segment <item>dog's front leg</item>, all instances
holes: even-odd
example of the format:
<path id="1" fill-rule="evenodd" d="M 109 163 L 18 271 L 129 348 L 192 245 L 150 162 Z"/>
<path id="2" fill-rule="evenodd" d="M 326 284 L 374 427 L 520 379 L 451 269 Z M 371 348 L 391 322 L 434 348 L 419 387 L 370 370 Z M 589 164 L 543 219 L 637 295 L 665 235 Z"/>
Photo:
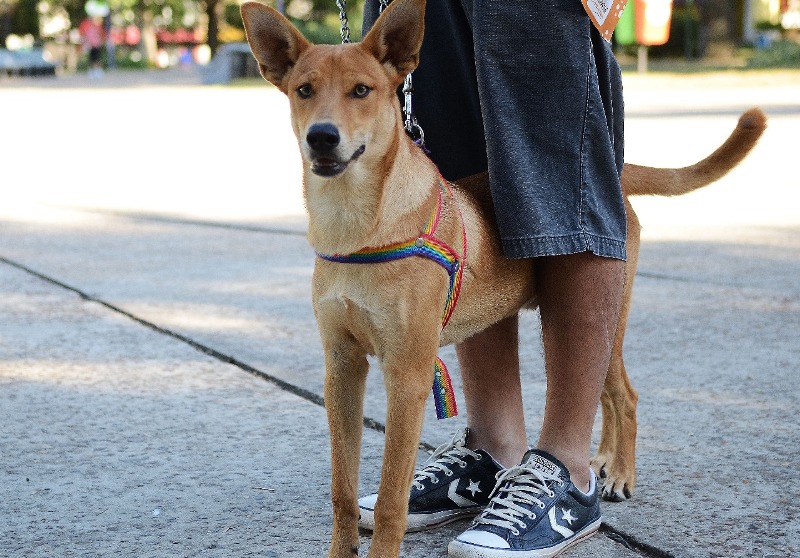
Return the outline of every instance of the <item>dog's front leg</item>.
<path id="1" fill-rule="evenodd" d="M 433 381 L 433 368 L 436 354 L 434 347 L 427 356 L 406 354 L 402 359 L 383 363 L 387 395 L 386 436 L 381 478 L 375 510 L 375 526 L 368 558 L 397 558 L 401 542 L 407 526 L 408 498 L 419 445 L 426 401 Z"/>
<path id="2" fill-rule="evenodd" d="M 623 353 L 623 345 L 632 298 L 632 289 L 638 260 L 640 241 L 640 224 L 630 204 L 626 199 L 627 223 L 627 255 L 623 301 L 608 371 L 601 396 L 602 414 L 602 432 L 597 454 L 592 460 L 592 467 L 597 474 L 604 478 L 603 497 L 608 500 L 621 501 L 631 497 L 636 482 L 635 451 L 637 431 L 636 411 L 638 396 L 628 378 L 624 364 Z"/>
<path id="3" fill-rule="evenodd" d="M 363 422 L 363 402 L 368 365 L 365 352 L 357 347 L 351 340 L 339 339 L 325 343 L 325 356 L 326 372 L 324 393 L 330 432 L 332 471 L 333 532 L 329 558 L 352 558 L 358 555 L 358 523 L 359 515 L 357 499 L 358 476 Z"/>

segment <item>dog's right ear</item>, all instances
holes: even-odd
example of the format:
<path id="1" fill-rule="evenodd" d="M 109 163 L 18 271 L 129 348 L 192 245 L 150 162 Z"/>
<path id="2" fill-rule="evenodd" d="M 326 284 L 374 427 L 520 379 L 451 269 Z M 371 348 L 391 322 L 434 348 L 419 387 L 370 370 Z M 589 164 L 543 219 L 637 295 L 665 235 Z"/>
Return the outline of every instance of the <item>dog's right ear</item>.
<path id="1" fill-rule="evenodd" d="M 260 72 L 265 79 L 275 85 L 286 94 L 285 80 L 289 71 L 294 65 L 301 54 L 311 45 L 294 26 L 281 14 L 272 8 L 257 2 L 244 2 L 241 7 L 241 12 L 245 28 L 247 40 L 258 63 Z"/>
<path id="2" fill-rule="evenodd" d="M 424 33 L 425 0 L 394 0 L 387 7 L 376 21 L 372 28 L 362 41 L 363 45 L 385 66 L 396 72 L 401 81 L 409 73 L 415 69 L 419 61 L 419 55 Z"/>

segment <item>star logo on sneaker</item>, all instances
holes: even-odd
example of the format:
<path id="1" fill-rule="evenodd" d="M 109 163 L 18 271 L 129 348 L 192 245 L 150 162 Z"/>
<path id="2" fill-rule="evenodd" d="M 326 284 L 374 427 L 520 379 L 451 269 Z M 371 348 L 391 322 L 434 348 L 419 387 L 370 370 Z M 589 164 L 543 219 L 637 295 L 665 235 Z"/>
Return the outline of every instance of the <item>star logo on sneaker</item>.
<path id="1" fill-rule="evenodd" d="M 458 488 L 459 480 L 458 478 L 450 483 L 448 490 L 448 498 L 460 507 L 464 508 L 477 506 L 478 504 L 460 495 L 456 492 Z"/>
<path id="2" fill-rule="evenodd" d="M 548 517 L 551 528 L 556 532 L 560 534 L 565 538 L 568 538 L 574 535 L 574 531 L 573 531 L 567 527 L 558 524 L 556 520 L 556 511 L 555 507 L 551 507 L 548 513 Z M 572 517 L 571 512 L 567 515 L 574 521 L 577 518 Z M 571 525 L 571 521 L 569 521 L 564 517 L 562 519 L 567 520 Z M 562 508 L 562 517 L 564 511 Z"/>
<path id="3" fill-rule="evenodd" d="M 470 492 L 473 498 L 474 498 L 476 493 L 478 493 L 482 492 L 479 487 L 480 482 L 476 482 L 471 479 L 469 479 L 469 485 L 466 490 Z"/>
<path id="4" fill-rule="evenodd" d="M 578 518 L 574 516 L 573 516 L 571 511 L 572 510 L 568 509 L 561 508 L 562 514 L 562 520 L 566 521 L 568 525 L 572 525 L 573 521 L 574 521 Z"/>

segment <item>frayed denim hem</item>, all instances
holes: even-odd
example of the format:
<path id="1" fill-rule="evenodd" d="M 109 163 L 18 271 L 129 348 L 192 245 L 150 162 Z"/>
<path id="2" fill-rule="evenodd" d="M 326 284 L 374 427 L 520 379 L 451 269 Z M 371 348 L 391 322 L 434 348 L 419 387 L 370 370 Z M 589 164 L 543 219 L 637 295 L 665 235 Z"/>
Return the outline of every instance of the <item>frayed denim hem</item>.
<path id="1" fill-rule="evenodd" d="M 549 236 L 529 238 L 520 238 L 502 239 L 502 246 L 505 257 L 512 259 L 529 258 L 574 254 L 585 252 L 590 252 L 599 256 L 622 260 L 626 260 L 626 241 L 582 233 L 577 233 L 572 235 L 560 236 Z"/>

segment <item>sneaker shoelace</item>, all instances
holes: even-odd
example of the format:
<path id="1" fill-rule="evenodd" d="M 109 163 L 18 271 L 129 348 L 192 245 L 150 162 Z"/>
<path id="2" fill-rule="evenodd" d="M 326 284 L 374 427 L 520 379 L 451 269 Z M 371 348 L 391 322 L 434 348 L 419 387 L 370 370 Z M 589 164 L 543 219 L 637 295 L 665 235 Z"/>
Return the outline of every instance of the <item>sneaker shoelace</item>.
<path id="1" fill-rule="evenodd" d="M 519 465 L 508 469 L 498 474 L 495 488 L 490 498 L 490 504 L 481 515 L 475 519 L 474 525 L 483 524 L 493 525 L 509 530 L 516 536 L 520 534 L 516 526 L 525 527 L 526 523 L 521 518 L 535 519 L 536 515 L 530 508 L 535 506 L 542 510 L 546 508 L 546 504 L 539 497 L 551 498 L 556 494 L 549 488 L 554 482 L 560 485 L 565 482 L 558 477 L 525 465 Z"/>
<path id="2" fill-rule="evenodd" d="M 476 460 L 480 460 L 480 455 L 466 447 L 463 437 L 456 436 L 452 441 L 439 446 L 429 458 L 421 470 L 415 472 L 413 480 L 413 484 L 418 490 L 422 490 L 425 486 L 421 483 L 426 479 L 430 479 L 433 484 L 437 484 L 442 473 L 447 477 L 451 477 L 454 473 L 452 469 L 456 465 L 463 469 L 467 467 L 468 463 L 464 459 L 470 457 Z"/>

